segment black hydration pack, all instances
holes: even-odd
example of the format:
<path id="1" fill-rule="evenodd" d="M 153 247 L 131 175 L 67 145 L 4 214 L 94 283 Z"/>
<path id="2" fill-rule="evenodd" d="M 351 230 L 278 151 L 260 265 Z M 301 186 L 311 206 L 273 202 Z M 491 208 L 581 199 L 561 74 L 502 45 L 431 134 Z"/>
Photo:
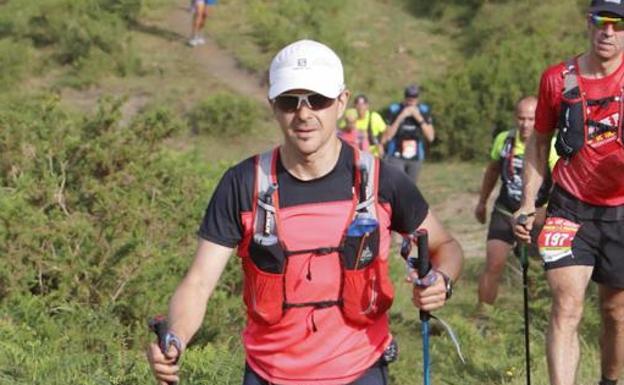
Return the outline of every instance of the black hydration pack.
<path id="1" fill-rule="evenodd" d="M 616 132 L 622 127 L 622 90 L 616 95 L 598 99 L 587 99 L 579 81 L 579 73 L 575 58 L 566 61 L 564 70 L 562 74 L 564 85 L 563 85 L 561 106 L 558 124 L 558 132 L 555 144 L 555 148 L 559 156 L 567 160 L 575 154 L 590 140 L 599 135 L 609 132 Z M 588 114 L 590 107 L 599 106 L 606 108 L 609 104 L 614 102 L 620 104 L 620 118 L 619 127 L 610 125 L 606 123 L 593 120 Z"/>

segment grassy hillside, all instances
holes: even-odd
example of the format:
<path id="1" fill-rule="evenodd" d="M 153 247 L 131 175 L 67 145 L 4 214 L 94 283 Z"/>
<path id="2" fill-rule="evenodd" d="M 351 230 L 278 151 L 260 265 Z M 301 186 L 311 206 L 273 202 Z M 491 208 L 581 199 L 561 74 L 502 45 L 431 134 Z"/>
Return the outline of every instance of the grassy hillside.
<path id="1" fill-rule="evenodd" d="M 238 92 L 218 69 L 207 71 L 201 52 L 183 46 L 186 26 L 172 25 L 169 17 L 187 4 L 162 0 L 45 0 L 37 2 L 0 1 L 0 330 L 0 384 L 147 384 L 152 380 L 142 349 L 152 338 L 145 326 L 148 316 L 165 312 L 169 297 L 187 268 L 195 246 L 195 231 L 211 193 L 224 169 L 251 152 L 268 146 L 280 136 L 262 99 Z M 320 2 L 235 0 L 220 2 L 208 31 L 246 70 L 261 76 L 274 50 L 297 37 L 313 37 L 329 42 L 344 58 L 351 89 L 368 93 L 377 107 L 398 98 L 405 83 L 417 81 L 427 85 L 426 100 L 433 104 L 440 140 L 435 149 L 437 156 L 470 159 L 484 155 L 492 127 L 508 124 L 511 103 L 521 94 L 534 90 L 539 72 L 547 64 L 584 49 L 579 1 L 487 1 L 353 0 Z M 443 162 L 425 166 L 420 188 L 443 220 L 464 242 L 469 260 L 452 302 L 439 314 L 455 327 L 468 361 L 460 364 L 447 337 L 437 336 L 432 339 L 433 373 L 435 384 L 523 384 L 521 289 L 514 259 L 505 276 L 499 306 L 490 312 L 488 322 L 475 318 L 476 281 L 482 262 L 484 227 L 473 222 L 472 209 L 483 166 L 475 162 Z M 210 303 L 204 324 L 182 360 L 183 384 L 240 384 L 243 360 L 239 336 L 244 321 L 238 260 L 233 257 Z M 391 313 L 392 329 L 402 347 L 399 361 L 391 367 L 392 384 L 420 383 L 420 339 L 416 312 L 409 300 L 409 286 L 402 284 L 403 265 L 393 256 L 391 270 L 399 292 Z M 534 384 L 547 384 L 543 342 L 549 302 L 538 261 L 533 261 L 531 275 Z M 596 300 L 592 290 L 581 332 L 583 353 L 580 383 L 590 385 L 598 376 Z"/>

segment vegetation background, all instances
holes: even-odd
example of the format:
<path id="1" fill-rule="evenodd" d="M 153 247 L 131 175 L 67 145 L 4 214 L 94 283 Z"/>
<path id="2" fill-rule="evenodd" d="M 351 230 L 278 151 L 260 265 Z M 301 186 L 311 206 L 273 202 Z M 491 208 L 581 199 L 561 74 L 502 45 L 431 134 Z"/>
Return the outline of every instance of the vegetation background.
<path id="1" fill-rule="evenodd" d="M 536 92 L 540 72 L 548 65 L 585 50 L 583 11 L 587 1 L 385 0 L 222 0 L 208 24 L 208 35 L 220 46 L 206 54 L 183 46 L 189 24 L 185 1 L 147 0 L 0 0 L 0 384 L 147 384 L 152 379 L 142 350 L 152 338 L 145 326 L 148 317 L 165 312 L 169 297 L 187 268 L 195 246 L 195 233 L 211 192 L 225 169 L 243 158 L 280 140 L 259 86 L 271 56 L 284 44 L 304 36 L 329 43 L 344 59 L 349 87 L 355 92 L 366 92 L 377 109 L 401 98 L 402 88 L 411 81 L 424 84 L 424 98 L 433 108 L 438 136 L 420 186 L 430 203 L 463 242 L 467 253 L 466 271 L 452 302 L 439 314 L 455 327 L 468 362 L 461 365 L 447 336 L 435 336 L 432 341 L 433 377 L 436 384 L 524 384 L 521 291 L 517 262 L 511 258 L 499 301 L 485 322 L 474 317 L 477 277 L 483 261 L 484 226 L 476 224 L 471 215 L 493 131 L 510 127 L 514 102 L 522 95 Z M 243 362 L 239 336 L 243 323 L 239 266 L 234 256 L 210 303 L 204 324 L 182 360 L 183 384 L 240 384 Z M 400 360 L 391 367 L 392 384 L 418 384 L 421 376 L 419 323 L 409 300 L 409 286 L 400 285 L 403 268 L 398 258 L 392 261 L 399 294 L 391 313 L 392 327 L 401 347 Z M 531 329 L 534 384 L 547 384 L 543 341 L 550 301 L 537 259 L 531 267 Z M 592 287 L 581 332 L 582 347 L 581 384 L 592 384 L 598 377 L 598 330 L 595 291 Z M 234 74 L 205 63 L 225 56 L 237 64 Z M 245 85 L 260 91 L 245 93 Z"/>

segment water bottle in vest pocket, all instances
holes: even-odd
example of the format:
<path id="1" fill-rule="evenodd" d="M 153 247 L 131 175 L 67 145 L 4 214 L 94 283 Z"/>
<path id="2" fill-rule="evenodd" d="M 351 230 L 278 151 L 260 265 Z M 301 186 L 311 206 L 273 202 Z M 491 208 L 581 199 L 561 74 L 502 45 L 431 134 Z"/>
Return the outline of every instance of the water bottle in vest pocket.
<path id="1" fill-rule="evenodd" d="M 243 264 L 245 276 L 244 297 L 249 316 L 260 323 L 273 324 L 279 322 L 283 315 L 284 291 L 284 274 L 286 259 L 283 247 L 276 239 L 270 240 L 257 236 L 250 242 L 248 258 L 243 258 Z"/>
<path id="2" fill-rule="evenodd" d="M 341 256 L 343 266 L 342 311 L 345 318 L 349 323 L 359 326 L 365 326 L 371 324 L 389 309 L 392 303 L 393 295 L 393 289 L 388 274 L 387 261 L 382 261 L 379 257 L 379 242 L 380 236 L 378 223 L 375 219 L 365 215 L 358 215 L 348 229 L 342 245 Z"/>

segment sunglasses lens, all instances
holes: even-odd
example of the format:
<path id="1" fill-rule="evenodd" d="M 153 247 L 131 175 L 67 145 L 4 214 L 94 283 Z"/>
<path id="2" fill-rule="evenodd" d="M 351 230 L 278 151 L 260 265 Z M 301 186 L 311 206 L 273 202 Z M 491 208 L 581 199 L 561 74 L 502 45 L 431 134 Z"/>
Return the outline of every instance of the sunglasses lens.
<path id="1" fill-rule="evenodd" d="M 591 15 L 590 19 L 593 25 L 599 28 L 603 28 L 610 24 L 613 25 L 614 30 L 620 31 L 624 30 L 624 18 L 614 18 L 596 15 Z"/>
<path id="2" fill-rule="evenodd" d="M 313 94 L 308 96 L 308 100 L 310 104 L 311 109 L 316 110 L 320 110 L 328 107 L 333 103 L 334 99 L 328 98 L 322 95 L 318 94 Z"/>
<path id="3" fill-rule="evenodd" d="M 298 104 L 299 99 L 295 96 L 282 95 L 275 98 L 275 104 L 281 111 L 288 112 L 292 112 L 296 111 Z"/>

